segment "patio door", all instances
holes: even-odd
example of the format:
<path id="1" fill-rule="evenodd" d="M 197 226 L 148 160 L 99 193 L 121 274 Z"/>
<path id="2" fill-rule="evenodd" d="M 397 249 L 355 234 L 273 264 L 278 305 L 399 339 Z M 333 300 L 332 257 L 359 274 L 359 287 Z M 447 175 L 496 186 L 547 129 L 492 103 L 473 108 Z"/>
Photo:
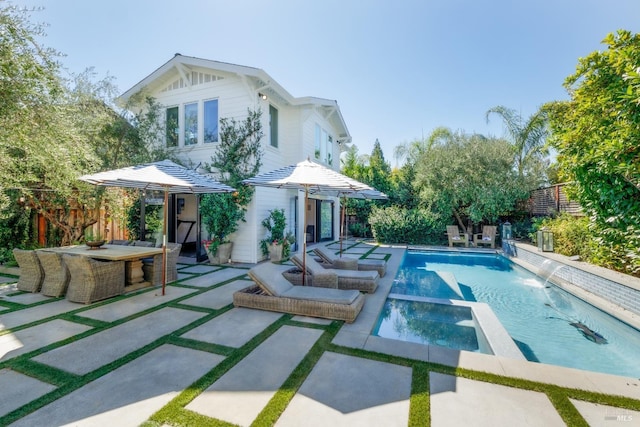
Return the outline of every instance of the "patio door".
<path id="1" fill-rule="evenodd" d="M 334 202 L 329 200 L 316 200 L 317 237 L 318 241 L 323 241 L 332 240 L 334 237 Z"/>

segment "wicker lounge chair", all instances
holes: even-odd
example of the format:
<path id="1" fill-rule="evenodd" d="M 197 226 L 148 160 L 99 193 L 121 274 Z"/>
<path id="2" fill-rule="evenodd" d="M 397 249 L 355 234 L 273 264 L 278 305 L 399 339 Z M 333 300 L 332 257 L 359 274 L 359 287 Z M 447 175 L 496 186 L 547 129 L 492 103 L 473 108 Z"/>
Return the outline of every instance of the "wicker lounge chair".
<path id="1" fill-rule="evenodd" d="M 282 272 L 288 268 L 286 265 L 281 265 L 265 262 L 251 269 L 248 274 L 257 284 L 234 293 L 233 300 L 235 306 L 252 308 L 299 315 L 339 320 L 351 323 L 356 319 L 364 304 L 364 297 L 359 291 L 320 288 L 304 286 L 294 286 L 282 276 Z"/>
<path id="2" fill-rule="evenodd" d="M 40 250 L 36 252 L 44 272 L 44 278 L 40 292 L 45 296 L 58 297 L 65 295 L 69 283 L 70 275 L 69 271 L 66 265 L 63 261 L 61 254 L 51 251 Z"/>
<path id="3" fill-rule="evenodd" d="M 458 226 L 454 225 L 452 226 L 447 226 L 447 232 L 449 247 L 453 247 L 456 244 L 462 244 L 466 247 L 469 247 L 469 238 L 468 233 L 460 234 Z"/>
<path id="4" fill-rule="evenodd" d="M 159 254 L 143 260 L 143 265 L 144 279 L 154 285 L 162 285 L 162 254 Z M 167 262 L 166 283 L 170 283 L 178 279 L 177 264 L 182 245 L 177 243 L 167 243 L 167 251 L 166 249 Z"/>
<path id="5" fill-rule="evenodd" d="M 354 289 L 359 291 L 373 293 L 376 289 L 378 284 L 379 276 L 378 271 L 365 271 L 341 270 L 330 268 L 324 268 L 321 264 L 311 257 L 306 257 L 306 265 L 307 273 L 312 276 L 312 282 L 313 286 L 323 286 L 316 283 L 318 278 L 332 274 L 337 276 L 337 288 L 345 290 L 350 289 Z M 302 260 L 297 253 L 290 259 L 298 268 L 302 269 Z"/>
<path id="6" fill-rule="evenodd" d="M 495 248 L 495 244 L 496 232 L 497 226 L 483 226 L 483 230 L 482 233 L 476 234 L 474 236 L 474 245 L 477 246 L 481 245 L 485 246 L 487 245 L 491 247 L 491 248 Z"/>
<path id="7" fill-rule="evenodd" d="M 386 274 L 386 260 L 368 259 L 360 259 L 336 255 L 333 251 L 324 246 L 315 247 L 314 249 L 315 254 L 319 256 L 325 263 L 329 264 L 330 268 L 350 270 L 369 271 L 376 270 L 381 278 Z"/>
<path id="8" fill-rule="evenodd" d="M 44 276 L 44 272 L 35 251 L 29 250 L 13 249 L 14 257 L 20 269 L 20 274 L 17 286 L 19 290 L 27 292 L 39 292 L 41 288 Z"/>
<path id="9" fill-rule="evenodd" d="M 66 297 L 69 301 L 89 304 L 90 303 L 123 294 L 125 285 L 125 261 L 100 261 L 84 256 L 63 254 L 63 260 L 69 269 L 70 275 L 70 279 Z"/>

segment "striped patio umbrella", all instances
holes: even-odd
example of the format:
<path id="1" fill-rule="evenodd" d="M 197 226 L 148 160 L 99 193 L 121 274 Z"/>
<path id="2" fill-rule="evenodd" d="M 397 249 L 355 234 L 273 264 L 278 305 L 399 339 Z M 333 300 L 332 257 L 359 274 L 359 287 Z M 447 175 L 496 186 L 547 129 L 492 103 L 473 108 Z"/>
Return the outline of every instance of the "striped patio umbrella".
<path id="1" fill-rule="evenodd" d="M 307 160 L 246 179 L 242 182 L 248 185 L 299 190 L 305 192 L 305 207 L 307 203 L 309 194 L 319 194 L 339 197 L 363 192 L 373 194 L 377 192 L 374 188 L 337 172 L 320 164 L 311 161 Z M 306 270 L 306 239 L 303 238 L 303 269 L 302 276 L 304 285 Z M 304 224 L 306 224 L 307 214 L 305 208 L 304 213 Z"/>
<path id="2" fill-rule="evenodd" d="M 78 179 L 97 185 L 128 188 L 135 188 L 152 191 L 164 191 L 164 197 L 163 248 L 162 295 L 165 295 L 166 275 L 166 249 L 168 214 L 168 193 L 181 193 L 198 194 L 222 192 L 233 192 L 235 189 L 194 171 L 179 165 L 169 160 L 164 160 L 156 162 L 138 165 L 82 176 Z"/>

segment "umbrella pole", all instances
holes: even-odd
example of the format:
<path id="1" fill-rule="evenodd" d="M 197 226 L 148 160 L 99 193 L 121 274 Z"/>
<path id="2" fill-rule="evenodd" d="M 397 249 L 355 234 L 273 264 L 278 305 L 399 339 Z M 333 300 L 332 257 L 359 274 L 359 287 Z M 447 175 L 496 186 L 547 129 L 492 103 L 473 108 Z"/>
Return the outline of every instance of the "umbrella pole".
<path id="1" fill-rule="evenodd" d="M 166 274 L 166 269 L 167 265 L 166 260 L 167 234 L 168 212 L 168 188 L 165 188 L 164 201 L 164 209 L 163 232 L 162 255 L 162 295 L 165 296 Z"/>
<path id="2" fill-rule="evenodd" d="M 307 250 L 306 239 L 306 233 L 303 233 L 303 251 L 302 255 L 303 257 L 302 280 L 302 285 L 304 286 L 306 285 L 305 281 L 306 271 L 306 254 Z M 307 229 L 306 228 L 307 214 L 308 192 L 308 187 L 305 186 L 305 199 L 303 209 L 304 211 L 304 215 L 303 230 Z"/>
<path id="3" fill-rule="evenodd" d="M 346 207 L 346 196 L 343 196 L 343 202 L 341 212 L 342 210 L 342 218 L 340 224 L 342 229 L 340 233 L 340 249 L 339 256 L 342 257 L 342 249 L 344 232 L 346 227 L 346 217 L 345 213 Z"/>

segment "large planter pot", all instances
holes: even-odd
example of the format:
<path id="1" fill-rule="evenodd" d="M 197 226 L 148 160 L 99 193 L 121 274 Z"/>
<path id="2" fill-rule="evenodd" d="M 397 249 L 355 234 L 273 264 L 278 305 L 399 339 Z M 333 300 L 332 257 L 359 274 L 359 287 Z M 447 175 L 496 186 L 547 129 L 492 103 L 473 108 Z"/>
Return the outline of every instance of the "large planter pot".
<path id="1" fill-rule="evenodd" d="M 271 262 L 282 262 L 283 246 L 282 244 L 272 244 L 270 245 L 269 246 L 269 255 Z"/>
<path id="2" fill-rule="evenodd" d="M 229 242 L 227 243 L 223 243 L 219 245 L 215 254 L 210 253 L 212 252 L 207 251 L 207 255 L 209 259 L 210 264 L 217 265 L 224 264 L 228 263 L 231 257 L 232 250 L 233 246 L 233 242 Z"/>

